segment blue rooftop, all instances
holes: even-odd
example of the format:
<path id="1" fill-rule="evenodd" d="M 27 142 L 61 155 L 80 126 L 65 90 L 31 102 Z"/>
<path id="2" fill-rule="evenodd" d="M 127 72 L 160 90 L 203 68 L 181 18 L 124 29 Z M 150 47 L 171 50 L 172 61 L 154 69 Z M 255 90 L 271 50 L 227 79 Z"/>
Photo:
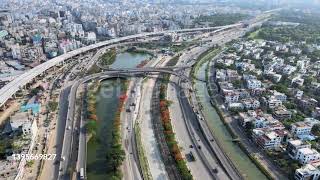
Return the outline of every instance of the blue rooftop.
<path id="1" fill-rule="evenodd" d="M 40 109 L 40 104 L 36 103 L 32 104 L 27 104 L 23 106 L 21 106 L 20 110 L 21 112 L 25 112 L 29 110 L 32 110 L 32 114 L 34 115 L 39 113 Z"/>

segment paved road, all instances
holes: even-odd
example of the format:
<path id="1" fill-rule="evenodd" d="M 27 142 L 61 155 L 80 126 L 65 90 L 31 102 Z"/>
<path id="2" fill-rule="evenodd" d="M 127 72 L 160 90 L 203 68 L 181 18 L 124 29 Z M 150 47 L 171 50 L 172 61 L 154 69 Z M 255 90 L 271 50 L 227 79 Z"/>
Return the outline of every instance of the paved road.
<path id="1" fill-rule="evenodd" d="M 167 93 L 168 99 L 174 103 L 170 107 L 170 113 L 174 129 L 178 139 L 179 146 L 182 146 L 182 151 L 185 155 L 192 152 L 196 159 L 196 161 L 192 162 L 187 161 L 187 164 L 190 169 L 193 176 L 202 179 L 228 179 L 228 177 L 220 167 L 219 163 L 218 163 L 207 144 L 201 132 L 198 131 L 199 127 L 198 126 L 196 117 L 188 101 L 185 97 L 181 88 L 180 81 L 175 75 L 170 77 L 171 82 L 168 86 Z M 192 63 L 193 58 L 195 57 L 203 51 L 200 47 L 193 49 L 187 53 L 183 53 L 178 62 L 176 66 L 182 66 L 186 64 Z M 219 173 L 214 173 L 212 169 L 217 169 Z M 191 144 L 194 148 L 189 148 Z M 201 149 L 198 148 L 200 145 Z"/>
<path id="2" fill-rule="evenodd" d="M 191 137 L 192 135 L 187 126 L 188 121 L 183 114 L 185 111 L 182 112 L 181 108 L 182 104 L 180 104 L 178 97 L 179 93 L 181 90 L 179 86 L 175 83 L 170 83 L 168 86 L 168 93 L 167 91 L 168 96 L 168 100 L 172 101 L 174 103 L 170 107 L 170 114 L 171 120 L 177 140 L 179 144 L 179 147 L 182 147 L 181 150 L 185 157 L 191 152 L 192 152 L 196 160 L 197 161 L 189 161 L 187 159 L 187 164 L 193 176 L 200 179 L 211 179 L 213 178 L 210 172 L 212 168 L 208 169 L 204 161 L 208 162 L 205 156 L 203 161 L 201 156 L 198 151 L 201 151 L 197 147 L 199 143 L 197 143 L 196 137 Z M 212 165 L 218 165 L 214 160 L 209 167 Z M 190 148 L 190 144 L 191 145 L 197 148 Z M 192 138 L 194 138 L 196 142 L 193 142 Z M 205 148 L 204 146 L 201 147 Z"/>
<path id="3" fill-rule="evenodd" d="M 62 150 L 62 146 L 64 138 L 64 134 L 67 120 L 68 106 L 69 105 L 68 98 L 70 93 L 71 87 L 72 86 L 68 86 L 64 88 L 63 88 L 60 95 L 59 102 L 59 117 L 57 123 L 56 143 L 56 152 L 57 156 L 56 160 L 59 161 L 61 156 Z M 54 177 L 51 179 L 58 179 L 57 174 L 58 176 L 59 168 L 59 163 L 54 163 Z"/>
<path id="4" fill-rule="evenodd" d="M 136 147 L 135 141 L 134 126 L 137 116 L 138 112 L 138 106 L 132 106 L 132 104 L 139 104 L 141 96 L 139 91 L 142 79 L 138 78 L 134 78 L 131 82 L 128 91 L 128 99 L 126 100 L 125 107 L 125 111 L 122 111 L 121 116 L 121 122 L 122 126 L 121 127 L 123 143 L 124 150 L 125 148 L 126 155 L 123 167 L 124 171 L 124 179 L 127 180 L 142 180 L 142 177 L 139 170 L 137 162 L 139 162 Z M 126 108 L 131 110 L 131 112 L 126 112 Z"/>
<path id="5" fill-rule="evenodd" d="M 152 90 L 155 84 L 155 80 L 153 79 L 148 79 L 143 85 L 140 113 L 141 125 L 141 137 L 143 137 L 141 140 L 144 147 L 145 152 L 153 179 L 161 180 L 165 180 L 169 179 L 166 171 L 164 163 L 163 163 L 155 136 L 151 118 L 151 110 Z"/>

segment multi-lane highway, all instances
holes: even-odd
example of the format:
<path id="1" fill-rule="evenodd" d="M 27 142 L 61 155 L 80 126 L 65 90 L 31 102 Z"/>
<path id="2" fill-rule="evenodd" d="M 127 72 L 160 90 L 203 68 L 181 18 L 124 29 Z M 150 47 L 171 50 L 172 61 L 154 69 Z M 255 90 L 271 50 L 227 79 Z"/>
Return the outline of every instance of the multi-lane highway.
<path id="1" fill-rule="evenodd" d="M 143 180 L 142 175 L 139 170 L 139 163 L 138 156 L 136 148 L 135 136 L 134 125 L 137 119 L 139 106 L 135 104 L 139 104 L 141 96 L 140 92 L 140 88 L 142 80 L 141 78 L 133 78 L 128 89 L 127 94 L 127 99 L 124 105 L 126 110 L 126 111 L 122 111 L 121 116 L 121 125 L 122 123 L 121 133 L 123 141 L 123 146 L 126 153 L 126 158 L 123 165 L 124 179 L 130 179 Z M 127 112 L 128 108 L 131 112 Z"/>

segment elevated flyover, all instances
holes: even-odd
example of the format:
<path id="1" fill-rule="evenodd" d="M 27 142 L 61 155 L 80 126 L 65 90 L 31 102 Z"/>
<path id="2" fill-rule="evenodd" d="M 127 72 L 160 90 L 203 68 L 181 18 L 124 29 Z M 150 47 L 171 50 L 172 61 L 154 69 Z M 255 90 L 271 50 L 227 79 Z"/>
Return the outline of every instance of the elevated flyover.
<path id="1" fill-rule="evenodd" d="M 33 81 L 33 79 L 42 74 L 47 70 L 53 67 L 63 63 L 67 60 L 78 55 L 80 55 L 89 51 L 94 50 L 106 46 L 112 45 L 131 40 L 135 40 L 144 37 L 161 36 L 170 33 L 181 33 L 201 31 L 210 31 L 214 30 L 218 31 L 222 31 L 230 28 L 239 27 L 243 24 L 240 23 L 224 26 L 201 28 L 186 29 L 157 32 L 148 33 L 144 33 L 122 37 L 117 38 L 101 42 L 84 47 L 77 49 L 57 57 L 49 60 L 27 71 L 0 89 L 0 107 L 4 106 L 7 100 L 11 98 L 15 93 L 27 84 Z"/>

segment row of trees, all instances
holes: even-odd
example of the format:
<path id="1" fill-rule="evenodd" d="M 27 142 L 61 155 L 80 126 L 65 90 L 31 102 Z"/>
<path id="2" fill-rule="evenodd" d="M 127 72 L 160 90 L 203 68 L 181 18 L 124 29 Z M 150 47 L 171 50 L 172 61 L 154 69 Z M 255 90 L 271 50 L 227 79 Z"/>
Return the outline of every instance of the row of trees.
<path id="1" fill-rule="evenodd" d="M 103 65 L 107 66 L 113 64 L 113 63 L 116 59 L 116 50 L 117 49 L 113 48 L 111 49 L 104 54 L 99 58 Z"/>
<path id="2" fill-rule="evenodd" d="M 97 129 L 97 124 L 96 107 L 96 97 L 94 92 L 89 91 L 88 95 L 87 106 L 87 122 L 85 126 L 87 132 L 94 138 L 95 138 Z"/>
<path id="3" fill-rule="evenodd" d="M 319 27 L 315 27 L 310 25 L 300 25 L 296 27 L 277 27 L 277 28 L 270 26 L 264 26 L 258 33 L 257 38 L 272 41 L 286 42 L 293 41 L 305 41 L 308 43 L 320 43 L 320 32 Z"/>
<path id="4" fill-rule="evenodd" d="M 208 24 L 212 27 L 217 26 L 222 26 L 235 23 L 245 19 L 249 17 L 248 15 L 239 13 L 229 13 L 227 14 L 222 14 L 206 15 L 202 15 L 194 19 L 194 23 L 199 23 L 197 24 L 206 23 L 210 23 Z"/>
<path id="5" fill-rule="evenodd" d="M 121 117 L 121 112 L 123 109 L 124 104 L 125 100 L 125 95 L 124 95 L 120 97 L 118 108 L 113 124 L 112 133 L 111 146 L 108 150 L 106 155 L 107 163 L 108 174 L 112 174 L 110 178 L 116 180 L 116 179 L 120 180 L 122 179 L 122 175 L 120 167 L 122 164 L 125 158 L 125 152 L 122 147 L 121 140 L 121 136 L 120 132 L 121 126 L 121 122 L 120 115 Z"/>
<path id="6" fill-rule="evenodd" d="M 292 22 L 301 24 L 297 26 L 284 26 L 278 27 L 268 26 L 264 26 L 258 33 L 258 38 L 274 41 L 274 40 L 283 42 L 287 42 L 291 40 L 296 41 L 305 41 L 309 43 L 320 43 L 320 14 L 311 13 L 307 13 L 292 11 L 283 11 L 279 14 L 274 16 L 271 20 L 275 21 Z"/>
<path id="7" fill-rule="evenodd" d="M 164 134 L 166 138 L 166 142 L 175 161 L 178 169 L 183 180 L 191 180 L 194 178 L 193 177 L 190 172 L 182 155 L 177 141 L 176 141 L 171 122 L 169 110 L 169 105 L 170 107 L 171 102 L 166 99 L 166 93 L 167 87 L 166 83 L 163 83 L 160 88 L 160 110 L 162 123 L 164 130 Z"/>

